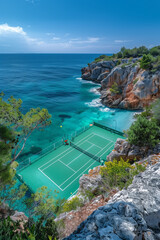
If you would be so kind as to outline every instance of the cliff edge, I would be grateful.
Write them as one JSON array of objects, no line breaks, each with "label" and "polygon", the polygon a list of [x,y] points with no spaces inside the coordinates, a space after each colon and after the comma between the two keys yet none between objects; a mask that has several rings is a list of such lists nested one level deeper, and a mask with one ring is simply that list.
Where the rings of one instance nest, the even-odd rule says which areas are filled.
[{"label": "cliff edge", "polygon": [[148,70],[143,70],[145,69],[140,68],[140,58],[135,58],[131,59],[121,59],[121,61],[117,60],[94,62],[90,64],[86,67],[82,69],[82,79],[97,82],[101,84],[101,86],[99,90],[101,94],[101,100],[103,104],[109,107],[114,108],[128,109],[132,110],[141,109],[160,96],[160,71],[158,70],[154,73]]},{"label": "cliff edge", "polygon": [[132,183],[128,188],[121,191],[117,193],[109,200],[108,204],[99,208],[95,211],[83,222],[79,226],[69,237],[65,238],[65,240],[83,239],[90,240],[97,240],[101,239],[106,240],[120,240],[124,239],[129,240],[156,240],[160,239],[160,172],[160,161],[157,164],[149,166],[145,172],[141,173],[135,177]]}]

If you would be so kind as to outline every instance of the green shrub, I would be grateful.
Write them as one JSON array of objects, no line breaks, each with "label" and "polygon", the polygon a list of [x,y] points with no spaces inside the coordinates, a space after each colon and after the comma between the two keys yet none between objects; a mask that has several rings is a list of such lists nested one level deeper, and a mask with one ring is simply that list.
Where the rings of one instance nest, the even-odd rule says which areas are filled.
[{"label": "green shrub", "polygon": [[137,60],[136,62],[132,64],[132,68],[133,67],[137,66],[138,62]]},{"label": "green shrub", "polygon": [[[154,48],[149,49],[144,46],[140,46],[142,47],[136,48],[136,47],[132,49],[128,49],[124,47],[122,47],[120,51],[118,53],[111,55],[113,56],[102,55],[97,58],[96,58],[94,62],[104,61],[104,60],[108,61],[118,59],[126,58],[130,58],[129,62],[133,61],[132,60],[132,58],[143,57],[145,55],[149,55],[153,57],[159,57],[160,55],[160,46],[152,47]],[[154,60],[156,63],[157,61],[156,59],[156,61]]]},{"label": "green shrub", "polygon": [[128,161],[124,161],[122,158],[119,160],[113,160],[113,162],[109,161],[110,162],[105,162],[105,167],[101,167],[100,173],[102,177],[105,188],[109,189],[116,188],[123,189],[123,188],[128,186],[132,181],[134,176],[141,172],[145,170],[145,166],[143,165],[135,164],[135,166],[132,166]]},{"label": "green shrub", "polygon": [[57,230],[56,225],[53,219],[48,219],[43,225],[43,220],[42,218],[36,221],[35,223],[33,220],[29,220],[29,222],[25,223],[22,229],[22,224],[19,222],[14,222],[9,218],[5,219],[1,219],[0,224],[0,239],[7,240],[26,240],[24,239],[33,240],[50,240],[48,239],[54,240],[58,239],[58,234]]},{"label": "green shrub", "polygon": [[152,56],[156,56],[160,55],[160,46],[156,46],[150,49],[150,53]]},{"label": "green shrub", "polygon": [[153,57],[149,54],[148,55],[144,54],[140,62],[140,67],[143,69],[150,70],[152,67],[152,62],[154,61]]},{"label": "green shrub", "polygon": [[48,239],[54,240],[58,239],[58,233],[56,224],[53,218],[49,218],[45,221],[45,225],[44,222],[44,221],[43,217],[41,218],[35,223],[33,221],[33,223],[29,229],[30,233],[34,235],[32,236],[35,236],[34,240],[50,240]]},{"label": "green shrub", "polygon": [[121,64],[121,60],[118,60],[116,64],[116,66],[120,65]]},{"label": "green shrub", "polygon": [[158,125],[160,126],[160,99],[157,99],[151,106],[153,114],[153,118],[156,119]]},{"label": "green shrub", "polygon": [[152,106],[150,105],[151,106],[146,106],[144,110],[141,114],[141,116],[147,118],[151,118],[153,114],[152,111]]},{"label": "green shrub", "polygon": [[119,94],[120,92],[120,90],[117,83],[115,82],[114,82],[111,87],[110,90],[113,94]]},{"label": "green shrub", "polygon": [[89,200],[90,201],[97,196],[104,194],[103,193],[101,190],[97,189],[93,191],[89,190],[86,190],[80,194],[84,195],[83,196],[88,198]]},{"label": "green shrub", "polygon": [[86,191],[81,194],[83,195],[89,199],[90,202],[95,196],[95,195],[92,191],[88,190],[84,190]]},{"label": "green shrub", "polygon": [[123,70],[126,66],[126,64],[122,64],[121,67]]},{"label": "green shrub", "polygon": [[76,197],[73,198],[65,203],[63,207],[63,212],[68,212],[72,210],[76,210],[78,206],[79,207],[82,207],[83,205],[83,203],[81,199],[76,196]]},{"label": "green shrub", "polygon": [[128,136],[128,139],[129,143],[137,146],[152,147],[154,147],[159,141],[158,137],[159,133],[159,128],[156,123],[153,119],[149,120],[147,118],[140,116],[138,116],[137,120],[132,124],[130,128],[127,132]]}]

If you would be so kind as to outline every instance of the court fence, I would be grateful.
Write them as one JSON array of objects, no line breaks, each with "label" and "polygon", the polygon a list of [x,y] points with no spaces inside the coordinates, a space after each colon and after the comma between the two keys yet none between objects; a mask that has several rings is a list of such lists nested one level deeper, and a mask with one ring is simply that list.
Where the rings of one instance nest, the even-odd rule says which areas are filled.
[{"label": "court fence", "polygon": [[124,133],[119,131],[106,126],[100,124],[96,122],[94,122],[93,125],[94,125],[101,128],[111,132],[117,134],[121,136],[124,136]]},{"label": "court fence", "polygon": [[19,164],[17,168],[17,172],[19,172],[30,165],[37,161],[42,157],[50,153],[50,152],[55,150],[63,145],[64,145],[66,139],[72,141],[74,141],[74,139],[77,135],[78,136],[90,128],[92,126],[84,126],[84,127],[76,131],[69,135],[65,135],[61,138],[58,141],[54,142],[47,147],[43,149],[39,152],[35,154],[34,154],[30,157],[23,160],[19,160],[18,163]]}]

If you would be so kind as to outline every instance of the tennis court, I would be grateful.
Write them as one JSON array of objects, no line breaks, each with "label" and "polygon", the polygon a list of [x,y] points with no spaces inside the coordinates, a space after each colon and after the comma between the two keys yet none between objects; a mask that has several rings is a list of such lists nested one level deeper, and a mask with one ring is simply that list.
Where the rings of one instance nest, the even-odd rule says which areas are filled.
[{"label": "tennis court", "polygon": [[58,197],[64,198],[68,198],[76,192],[79,186],[79,179],[84,173],[88,173],[88,170],[93,168],[101,164],[102,160],[106,160],[106,156],[111,152],[114,147],[115,141],[120,137],[124,138],[119,132],[115,132],[109,131],[95,124],[85,131],[70,140],[70,144],[66,146],[62,145],[55,150],[51,150],[40,157],[36,161],[21,168],[18,173],[26,184],[28,185],[30,189],[34,192],[40,187],[45,186],[54,191],[55,190],[59,191]]}]

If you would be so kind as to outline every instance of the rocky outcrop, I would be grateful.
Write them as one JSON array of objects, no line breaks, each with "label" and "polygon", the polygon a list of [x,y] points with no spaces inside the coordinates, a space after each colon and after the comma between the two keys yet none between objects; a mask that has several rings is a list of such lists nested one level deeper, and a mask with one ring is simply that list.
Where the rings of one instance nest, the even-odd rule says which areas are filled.
[{"label": "rocky outcrop", "polygon": [[105,78],[106,78],[111,71],[116,65],[118,61],[117,60],[115,61],[104,61],[96,63],[90,63],[88,67],[82,68],[82,79],[89,80],[91,80],[99,83]]},{"label": "rocky outcrop", "polygon": [[[104,61],[90,64],[88,67],[82,69],[82,79],[91,80],[96,82],[101,83],[100,94],[101,92],[101,100],[103,104],[107,106],[112,108],[131,109],[141,109],[155,99],[160,96],[160,72],[152,73],[148,71],[140,69],[140,66],[137,58],[131,60],[127,59],[122,59],[120,65],[117,60],[113,61]],[[116,90],[115,87],[116,84]]]},{"label": "rocky outcrop", "polygon": [[81,194],[82,193],[86,193],[84,192],[89,191],[95,195],[98,195],[99,192],[103,192],[102,182],[102,178],[100,174],[99,175],[100,170],[100,166],[97,167],[96,167],[92,170],[90,170],[88,174],[86,174],[82,175],[82,176],[79,180],[79,188],[78,192]]},{"label": "rocky outcrop", "polygon": [[20,222],[24,223],[28,222],[28,217],[22,212],[15,211],[15,213],[11,216],[10,217],[13,222]]},{"label": "rocky outcrop", "polygon": [[132,183],[128,188],[121,191],[115,194],[109,201],[107,205],[101,207],[95,211],[83,222],[79,226],[69,237],[65,238],[65,240],[83,239],[84,240],[96,240],[100,239],[107,240],[152,240],[156,240],[160,239],[160,172],[160,161],[157,164],[149,166],[145,172],[141,173],[135,177]]},{"label": "rocky outcrop", "polygon": [[160,144],[157,144],[154,148],[150,149],[149,149],[145,147],[140,147],[132,145],[129,144],[127,140],[123,139],[117,139],[116,144],[115,142],[114,150],[107,156],[107,160],[109,161],[113,161],[114,159],[118,160],[121,158],[123,158],[125,160],[130,160],[131,162],[135,160],[135,159],[138,160],[144,159],[149,156],[151,156],[155,154],[159,154],[160,150]]}]

